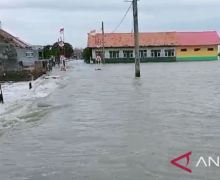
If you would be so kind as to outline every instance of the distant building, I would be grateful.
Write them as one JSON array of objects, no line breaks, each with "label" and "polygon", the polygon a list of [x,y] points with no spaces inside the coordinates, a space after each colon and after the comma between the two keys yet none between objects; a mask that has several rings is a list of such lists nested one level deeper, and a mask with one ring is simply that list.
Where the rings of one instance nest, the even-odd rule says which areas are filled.
[{"label": "distant building", "polygon": [[79,48],[74,48],[73,51],[73,58],[77,60],[82,59],[82,57],[83,49]]},{"label": "distant building", "polygon": [[42,56],[44,56],[43,52],[44,46],[40,45],[31,45],[31,48],[34,50],[38,51],[39,59],[44,59],[44,57]]},{"label": "distant building", "polygon": [[0,73],[4,72],[15,71],[24,67],[27,67],[35,65],[34,64],[39,58],[38,50],[34,49],[28,44],[24,42],[18,38],[1,29],[0,30]]},{"label": "distant building", "polygon": [[[207,31],[205,32],[170,32],[140,33],[140,54],[141,62],[160,62],[183,61],[218,60],[218,45],[220,45],[220,39],[216,31]],[[107,33],[104,35],[105,57],[105,63],[125,63],[134,62],[134,40],[133,33]],[[94,62],[97,56],[102,56],[102,33],[94,33],[92,32],[88,34],[88,48],[92,48],[92,56],[91,58]]]},{"label": "distant building", "polygon": [[31,45],[31,48],[34,50],[43,50],[44,46],[40,45]]}]

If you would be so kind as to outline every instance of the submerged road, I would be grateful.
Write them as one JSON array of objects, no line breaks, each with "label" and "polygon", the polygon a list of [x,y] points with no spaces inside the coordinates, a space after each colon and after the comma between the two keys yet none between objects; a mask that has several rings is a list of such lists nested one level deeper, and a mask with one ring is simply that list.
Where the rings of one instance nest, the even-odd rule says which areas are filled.
[{"label": "submerged road", "polygon": [[[102,71],[95,71],[95,65],[87,65],[80,61],[69,63],[69,69],[65,73],[56,70],[52,73],[59,78],[48,80],[51,86],[47,87],[47,80],[40,81],[33,93],[40,93],[30,98],[24,98],[13,103],[11,107],[7,107],[6,113],[0,115],[0,180],[7,180],[219,180],[220,174],[220,169],[216,167],[207,168],[201,167],[196,168],[195,164],[199,157],[209,155],[215,157],[220,154],[220,62],[157,63],[142,64],[141,69],[142,78],[134,79],[134,64],[107,64],[102,67]],[[189,151],[194,152],[189,166],[194,173],[190,174],[171,165],[170,160]]]}]

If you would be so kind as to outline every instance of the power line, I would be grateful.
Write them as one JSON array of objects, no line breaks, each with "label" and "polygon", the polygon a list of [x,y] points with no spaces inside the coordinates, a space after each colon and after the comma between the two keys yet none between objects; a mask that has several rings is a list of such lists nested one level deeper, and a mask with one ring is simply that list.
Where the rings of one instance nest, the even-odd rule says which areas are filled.
[{"label": "power line", "polygon": [[126,12],[122,18],[120,22],[112,32],[113,33],[117,31],[117,30],[121,25],[125,19],[127,15],[132,7],[132,2]]}]

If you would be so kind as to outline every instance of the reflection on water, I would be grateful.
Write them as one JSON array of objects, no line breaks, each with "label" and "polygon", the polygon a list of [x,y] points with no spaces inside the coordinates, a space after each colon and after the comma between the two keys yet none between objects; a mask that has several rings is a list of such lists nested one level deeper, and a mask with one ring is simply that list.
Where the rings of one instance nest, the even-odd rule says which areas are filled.
[{"label": "reflection on water", "polygon": [[[214,168],[206,169],[193,169],[193,174],[190,176],[171,166],[168,162],[178,155],[191,151],[197,156],[209,154],[217,154],[220,147],[219,141],[220,137],[220,108],[220,63],[215,62],[167,63],[154,63],[142,64],[141,69],[142,76],[139,80],[134,78],[134,64],[107,64],[102,67],[102,71],[95,71],[95,66],[84,64],[80,62],[71,63],[68,72],[62,72],[56,71],[57,75],[67,77],[63,79],[57,80],[57,86],[51,94],[42,98],[35,98],[30,100],[26,110],[22,110],[18,117],[24,121],[13,128],[8,129],[0,138],[0,179],[9,180],[29,179],[34,180],[58,180],[62,179],[66,180],[73,179],[83,180],[87,179],[96,180],[147,180],[163,180],[167,179],[172,180],[214,180],[219,179],[220,171]],[[28,102],[20,101],[20,106]]]}]

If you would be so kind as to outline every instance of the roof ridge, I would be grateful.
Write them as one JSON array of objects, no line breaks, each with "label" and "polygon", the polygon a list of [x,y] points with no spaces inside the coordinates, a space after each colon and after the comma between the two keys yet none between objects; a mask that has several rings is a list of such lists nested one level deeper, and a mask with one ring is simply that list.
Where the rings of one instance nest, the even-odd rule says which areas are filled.
[{"label": "roof ridge", "polygon": [[[150,32],[138,32],[141,34],[159,34],[174,33],[217,33],[217,31],[215,30],[212,30],[208,31],[166,31]],[[105,34],[120,34],[122,35],[127,34],[129,35],[134,33],[131,32],[118,32],[114,33],[110,32],[105,32]],[[99,32],[94,35],[99,35],[103,33]],[[89,35],[91,35],[90,33]]]},{"label": "roof ridge", "polygon": [[215,30],[210,31],[212,30],[208,31],[179,31],[176,33],[200,33],[213,32],[218,32]]}]

